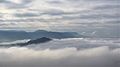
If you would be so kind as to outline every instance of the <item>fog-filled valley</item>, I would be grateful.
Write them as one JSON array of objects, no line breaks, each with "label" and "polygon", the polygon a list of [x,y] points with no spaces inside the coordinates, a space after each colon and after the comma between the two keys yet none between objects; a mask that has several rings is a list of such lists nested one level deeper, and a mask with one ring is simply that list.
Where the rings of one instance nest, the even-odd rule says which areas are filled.
[{"label": "fog-filled valley", "polygon": [[[26,46],[20,47],[20,46],[2,47],[0,49],[0,65],[3,67],[34,67],[32,66],[37,67],[102,67],[119,67],[120,65],[120,39],[116,38],[114,39],[106,38],[102,39],[100,38],[96,39],[92,38],[67,38],[65,39],[54,39],[51,41],[45,43],[35,44],[30,44]],[[20,41],[12,42],[13,43],[18,43],[22,42],[23,43],[28,41],[30,40],[22,40],[24,41]],[[7,43],[0,43],[3,44],[9,44]]]},{"label": "fog-filled valley", "polygon": [[120,0],[0,0],[0,67],[120,67]]}]

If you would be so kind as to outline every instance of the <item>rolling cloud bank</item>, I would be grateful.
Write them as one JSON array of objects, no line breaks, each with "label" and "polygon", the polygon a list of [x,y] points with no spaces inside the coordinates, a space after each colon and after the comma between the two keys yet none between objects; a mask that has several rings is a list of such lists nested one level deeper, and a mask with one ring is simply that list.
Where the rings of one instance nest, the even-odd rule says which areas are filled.
[{"label": "rolling cloud bank", "polygon": [[[0,50],[0,66],[5,67],[39,67],[81,67],[79,66],[86,67],[119,67],[120,65],[120,40],[118,39],[113,40],[109,39],[104,39],[106,40],[101,39],[97,39],[81,38],[69,38],[67,39],[61,39],[63,40],[56,39],[52,41],[46,43],[40,44],[32,44],[25,47],[14,47],[14,46],[9,48],[1,47]],[[18,42],[20,42],[19,40]]]}]

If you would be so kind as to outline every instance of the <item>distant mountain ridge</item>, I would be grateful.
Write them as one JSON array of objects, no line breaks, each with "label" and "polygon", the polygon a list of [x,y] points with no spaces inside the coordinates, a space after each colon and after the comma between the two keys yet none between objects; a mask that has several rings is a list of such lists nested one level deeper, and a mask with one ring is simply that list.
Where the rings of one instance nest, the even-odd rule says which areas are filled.
[{"label": "distant mountain ridge", "polygon": [[67,38],[75,38],[86,37],[75,32],[55,32],[43,30],[38,30],[34,32],[18,31],[12,30],[5,31],[1,30],[0,31],[0,42],[7,41],[13,41],[17,40],[30,39],[35,39],[43,37],[54,38],[58,39]]}]

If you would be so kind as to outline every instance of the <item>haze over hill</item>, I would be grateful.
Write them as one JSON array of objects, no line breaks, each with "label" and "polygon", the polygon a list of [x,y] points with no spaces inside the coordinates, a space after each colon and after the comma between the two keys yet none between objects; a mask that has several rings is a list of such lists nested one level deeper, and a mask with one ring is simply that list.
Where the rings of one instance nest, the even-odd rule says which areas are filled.
[{"label": "haze over hill", "polygon": [[18,40],[31,39],[35,39],[43,37],[54,38],[58,39],[65,38],[75,38],[86,37],[75,32],[55,32],[42,30],[38,30],[34,32],[30,32],[20,31],[10,30],[8,31],[0,31],[0,40],[1,42],[4,41],[2,42],[7,41],[13,41]]}]

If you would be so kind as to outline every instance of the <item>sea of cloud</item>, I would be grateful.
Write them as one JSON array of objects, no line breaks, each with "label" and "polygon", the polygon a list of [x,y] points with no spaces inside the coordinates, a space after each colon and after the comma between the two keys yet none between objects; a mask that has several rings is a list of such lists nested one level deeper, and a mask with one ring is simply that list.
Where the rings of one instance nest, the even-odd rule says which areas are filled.
[{"label": "sea of cloud", "polygon": [[75,39],[70,39],[56,40],[43,44],[35,44],[24,47],[15,47],[5,48],[0,48],[0,67],[119,67],[120,65],[120,39],[113,39],[115,40],[107,39],[91,39],[73,38]]},{"label": "sea of cloud", "polygon": [[[120,12],[119,6],[120,0],[0,0],[0,29],[4,30],[5,29],[34,29],[41,29],[59,31],[73,31],[80,32],[85,35],[90,35],[94,37],[94,36],[103,37],[107,36],[111,38],[111,37],[115,37],[111,39],[107,38],[103,39],[88,39],[81,38],[76,39],[72,39],[54,40],[50,42],[42,44],[34,44],[24,47],[13,47],[5,48],[1,47],[0,50],[0,67],[120,67],[120,38],[119,40],[120,33],[118,29],[120,28],[120,17],[119,10]],[[22,42],[24,41],[22,41],[18,41],[14,42],[11,43]],[[10,44],[8,43],[1,43],[4,44]]]}]

